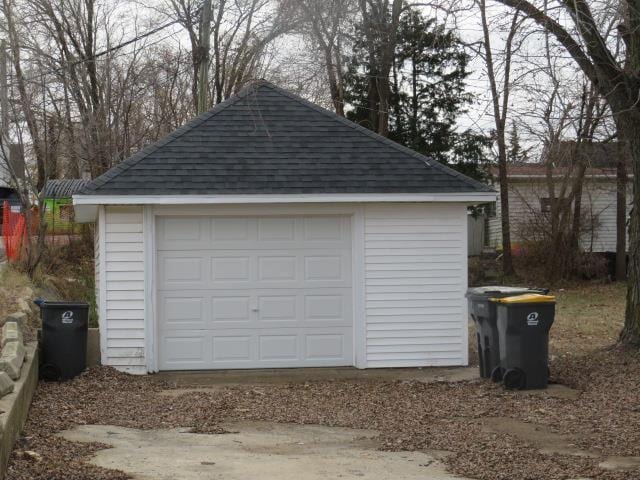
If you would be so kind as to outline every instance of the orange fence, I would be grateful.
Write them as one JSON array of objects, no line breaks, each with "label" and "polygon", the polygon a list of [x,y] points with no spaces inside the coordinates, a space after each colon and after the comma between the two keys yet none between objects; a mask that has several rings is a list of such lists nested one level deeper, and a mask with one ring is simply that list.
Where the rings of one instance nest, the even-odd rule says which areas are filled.
[{"label": "orange fence", "polygon": [[4,201],[3,208],[2,238],[7,258],[10,261],[15,261],[19,259],[23,246],[26,240],[25,216],[21,213],[11,211],[11,206],[8,201]]}]

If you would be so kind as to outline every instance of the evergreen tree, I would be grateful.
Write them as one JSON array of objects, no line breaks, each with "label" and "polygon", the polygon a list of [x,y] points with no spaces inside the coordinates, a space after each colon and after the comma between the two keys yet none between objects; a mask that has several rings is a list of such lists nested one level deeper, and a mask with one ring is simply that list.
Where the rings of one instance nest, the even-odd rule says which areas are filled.
[{"label": "evergreen tree", "polygon": [[[392,72],[389,114],[389,138],[416,151],[448,164],[467,174],[477,177],[484,177],[481,165],[487,161],[486,153],[491,140],[487,137],[469,130],[462,132],[456,130],[457,118],[473,100],[473,96],[465,92],[465,82],[469,57],[460,44],[456,35],[414,9],[407,9],[400,19]],[[346,117],[374,131],[376,126],[370,125],[371,99],[368,95],[369,76],[376,75],[376,70],[369,60],[369,49],[357,27],[356,36],[361,41],[356,41],[352,55],[348,62],[349,68],[346,78],[346,93],[345,98],[349,105]]]},{"label": "evergreen tree", "polygon": [[516,164],[528,161],[527,160],[527,152],[521,147],[519,135],[516,126],[514,122],[508,136],[508,140],[509,142],[507,154],[507,161],[512,164]]}]

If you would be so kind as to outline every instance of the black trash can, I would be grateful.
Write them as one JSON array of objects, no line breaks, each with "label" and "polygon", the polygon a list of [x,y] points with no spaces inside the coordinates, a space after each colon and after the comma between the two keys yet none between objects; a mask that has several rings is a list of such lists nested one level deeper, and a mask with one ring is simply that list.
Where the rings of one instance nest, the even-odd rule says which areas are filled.
[{"label": "black trash can", "polygon": [[541,389],[547,387],[549,379],[549,369],[548,354],[549,332],[554,320],[555,312],[555,297],[550,295],[532,294],[526,294],[512,297],[496,298],[491,301],[497,306],[497,324],[499,336],[500,356],[500,364],[504,371],[501,381],[507,389]]},{"label": "black trash can", "polygon": [[86,362],[88,322],[89,305],[85,303],[67,302],[54,302],[42,300],[36,300],[36,304],[40,307],[42,322],[41,347],[42,359],[40,370],[41,377],[46,380],[58,381],[71,379],[86,369]]},{"label": "black trash can", "polygon": [[496,382],[501,381],[504,372],[500,367],[499,337],[497,327],[496,304],[488,300],[492,298],[499,298],[530,293],[538,293],[545,294],[549,291],[545,289],[524,287],[494,286],[469,288],[466,295],[469,301],[469,313],[475,324],[480,375],[483,378],[490,378]]}]

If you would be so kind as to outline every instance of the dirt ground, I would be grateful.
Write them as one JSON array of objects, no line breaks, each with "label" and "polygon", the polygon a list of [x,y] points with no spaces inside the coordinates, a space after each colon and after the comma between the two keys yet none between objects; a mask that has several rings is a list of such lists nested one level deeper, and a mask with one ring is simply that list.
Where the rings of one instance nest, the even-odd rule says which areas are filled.
[{"label": "dirt ground", "polygon": [[0,318],[16,311],[16,300],[20,295],[23,290],[31,285],[27,276],[11,268],[0,268]]},{"label": "dirt ground", "polygon": [[640,478],[640,468],[627,458],[627,469],[609,469],[610,465],[620,466],[615,457],[640,457],[640,353],[610,347],[619,331],[623,311],[624,287],[612,285],[594,285],[558,292],[558,316],[551,335],[551,368],[553,381],[574,389],[558,396],[556,387],[541,393],[509,392],[492,383],[478,380],[428,383],[412,380],[322,380],[273,385],[240,385],[207,391],[189,390],[166,395],[177,386],[150,377],[132,377],[107,368],[95,368],[67,384],[44,383],[39,386],[23,437],[13,451],[8,473],[8,479],[127,479],[123,472],[100,468],[87,461],[106,444],[71,442],[56,434],[82,425],[109,425],[140,429],[190,428],[193,433],[225,433],[224,423],[251,420],[344,427],[377,431],[377,447],[383,451],[445,451],[454,453],[443,458],[448,471],[467,477],[488,480],[528,480],[592,478],[616,480]]},{"label": "dirt ground", "polygon": [[[0,320],[6,316],[19,310],[18,305],[18,299],[28,297],[27,289],[33,289],[33,285],[26,274],[5,266],[0,268]],[[24,327],[23,332],[25,341],[32,341],[36,339],[37,331],[40,327],[40,322],[38,316],[31,316]]]}]

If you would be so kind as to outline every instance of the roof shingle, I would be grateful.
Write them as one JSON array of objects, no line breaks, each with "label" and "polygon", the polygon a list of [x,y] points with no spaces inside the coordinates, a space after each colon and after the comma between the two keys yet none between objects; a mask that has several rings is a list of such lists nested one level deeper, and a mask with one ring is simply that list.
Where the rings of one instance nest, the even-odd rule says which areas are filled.
[{"label": "roof shingle", "polygon": [[79,179],[51,179],[46,182],[43,191],[43,198],[57,199],[70,198],[75,194],[81,191],[85,187],[91,183],[89,180]]},{"label": "roof shingle", "polygon": [[259,81],[181,127],[163,139],[145,148],[96,179],[79,193],[89,195],[272,194],[347,193],[452,193],[492,191],[489,187],[296,96],[265,81]]}]

